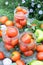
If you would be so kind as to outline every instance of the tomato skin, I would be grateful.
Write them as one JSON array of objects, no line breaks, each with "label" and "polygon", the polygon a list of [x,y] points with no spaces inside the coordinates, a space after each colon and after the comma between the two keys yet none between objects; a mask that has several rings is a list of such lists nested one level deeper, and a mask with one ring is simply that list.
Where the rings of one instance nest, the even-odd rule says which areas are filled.
[{"label": "tomato skin", "polygon": [[20,24],[23,26],[27,25],[26,24],[26,19],[22,20],[20,20]]},{"label": "tomato skin", "polygon": [[22,60],[17,60],[16,63],[18,65],[25,65],[24,61]]},{"label": "tomato skin", "polygon": [[4,53],[0,51],[0,60],[3,60],[5,56],[4,57]]},{"label": "tomato skin", "polygon": [[20,45],[20,50],[23,52],[25,52],[29,49],[27,47],[21,44]]},{"label": "tomato skin", "polygon": [[12,61],[16,61],[20,59],[21,57],[20,53],[18,51],[14,51],[13,53],[12,51],[11,57]]},{"label": "tomato skin", "polygon": [[2,31],[0,29],[0,37],[2,37]]},{"label": "tomato skin", "polygon": [[12,48],[13,50],[13,46],[6,44],[4,46],[9,52]]},{"label": "tomato skin", "polygon": [[5,25],[8,26],[13,26],[14,25],[12,21],[9,20],[5,22]]},{"label": "tomato skin", "polygon": [[24,55],[27,56],[32,56],[33,55],[33,51],[31,50],[24,52]]},{"label": "tomato skin", "polygon": [[24,8],[22,11],[25,15],[27,12]]},{"label": "tomato skin", "polygon": [[21,25],[18,23],[16,23],[17,28],[22,29],[22,25]]},{"label": "tomato skin", "polygon": [[15,37],[18,33],[19,32],[15,29],[17,28],[9,27],[6,32],[6,34],[10,37]]},{"label": "tomato skin", "polygon": [[30,35],[26,33],[26,34],[23,35],[21,39],[24,43],[28,43],[28,45],[31,41],[31,36]]},{"label": "tomato skin", "polygon": [[16,46],[18,43],[18,39],[15,39],[11,41],[11,45],[14,46]]},{"label": "tomato skin", "polygon": [[19,6],[16,8],[17,12],[21,12],[22,10],[23,9]]},{"label": "tomato skin", "polygon": [[0,20],[3,25],[8,19],[8,17],[6,16],[2,16]]},{"label": "tomato skin", "polygon": [[37,59],[39,60],[43,60],[43,52],[39,52],[38,54],[37,52]]},{"label": "tomato skin", "polygon": [[36,48],[37,51],[39,52],[43,52],[43,45],[38,45]]}]

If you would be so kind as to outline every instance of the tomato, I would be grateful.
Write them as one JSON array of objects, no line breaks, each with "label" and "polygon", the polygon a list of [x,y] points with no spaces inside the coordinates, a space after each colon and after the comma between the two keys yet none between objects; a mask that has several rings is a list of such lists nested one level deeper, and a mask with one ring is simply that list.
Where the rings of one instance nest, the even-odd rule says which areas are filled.
[{"label": "tomato", "polygon": [[32,56],[33,55],[33,51],[31,50],[24,52],[24,55],[27,56]]},{"label": "tomato", "polygon": [[1,20],[2,25],[3,24],[8,20],[8,17],[6,16],[2,16],[0,22]]},{"label": "tomato", "polygon": [[20,50],[23,52],[25,52],[29,49],[27,47],[21,44],[20,45]]},{"label": "tomato", "polygon": [[1,50],[0,53],[0,60],[3,60],[5,56],[4,55],[4,54]]},{"label": "tomato", "polygon": [[12,51],[11,57],[12,61],[16,61],[20,59],[21,57],[20,53],[18,51],[14,51],[13,53]]},{"label": "tomato", "polygon": [[43,52],[43,45],[38,45],[36,48],[37,51],[39,52]]},{"label": "tomato", "polygon": [[18,65],[25,65],[25,62],[22,60],[17,60],[16,63]]},{"label": "tomato", "polygon": [[22,36],[21,40],[25,43],[28,43],[28,45],[31,41],[31,36],[27,33],[26,33]]},{"label": "tomato", "polygon": [[18,39],[15,39],[11,41],[11,45],[14,46],[16,46],[18,43]]},{"label": "tomato", "polygon": [[16,8],[17,12],[21,12],[22,10],[23,9],[19,6]]},{"label": "tomato", "polygon": [[9,27],[6,32],[6,33],[9,37],[13,37],[17,36],[18,32],[16,28],[10,27]]},{"label": "tomato", "polygon": [[38,54],[37,52],[37,59],[39,60],[43,60],[43,52],[39,52]]},{"label": "tomato", "polygon": [[27,25],[26,24],[26,19],[22,20],[20,20],[20,24],[23,26]]},{"label": "tomato", "polygon": [[13,22],[9,20],[5,22],[5,25],[8,26],[13,26]]},{"label": "tomato", "polygon": [[17,28],[22,29],[22,25],[21,25],[18,23],[16,23]]},{"label": "tomato", "polygon": [[0,37],[2,37],[2,31],[0,29]]},{"label": "tomato", "polygon": [[14,48],[13,47],[13,46],[6,44],[4,45],[7,50],[9,51]]},{"label": "tomato", "polygon": [[22,12],[25,14],[27,14],[27,10],[23,9]]},{"label": "tomato", "polygon": [[11,43],[11,39],[10,38],[6,36],[3,41],[4,41],[5,44],[10,44]]}]

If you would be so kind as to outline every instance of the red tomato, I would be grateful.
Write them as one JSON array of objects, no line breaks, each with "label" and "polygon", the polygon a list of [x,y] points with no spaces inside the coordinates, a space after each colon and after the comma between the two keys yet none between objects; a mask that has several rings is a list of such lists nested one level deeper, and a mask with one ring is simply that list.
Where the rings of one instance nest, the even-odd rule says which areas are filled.
[{"label": "red tomato", "polygon": [[8,17],[6,16],[2,16],[0,20],[3,25],[8,19]]},{"label": "red tomato", "polygon": [[6,34],[10,37],[15,37],[18,33],[17,29],[12,27],[9,27],[6,32]]},{"label": "red tomato", "polygon": [[37,52],[37,58],[38,60],[42,60],[43,62],[43,52],[39,52],[38,54]]},{"label": "red tomato", "polygon": [[16,46],[18,43],[18,39],[15,39],[11,41],[11,45],[14,46]]},{"label": "red tomato", "polygon": [[3,60],[5,56],[4,57],[4,53],[0,51],[0,60]]},{"label": "red tomato", "polygon": [[17,60],[16,63],[18,65],[26,65],[24,61],[22,60]]},{"label": "red tomato", "polygon": [[31,50],[24,52],[24,55],[27,56],[32,56],[33,55],[33,51]]},{"label": "red tomato", "polygon": [[38,45],[36,48],[37,51],[39,52],[43,52],[43,45]]},{"label": "red tomato", "polygon": [[14,51],[13,53],[12,51],[11,57],[12,61],[16,61],[20,59],[21,57],[20,53],[18,51]]},{"label": "red tomato", "polygon": [[16,23],[17,28],[22,29],[22,25],[18,23]]},{"label": "red tomato", "polygon": [[6,44],[4,45],[7,50],[9,51],[14,48],[13,47],[13,46]]},{"label": "red tomato", "polygon": [[27,25],[26,24],[26,19],[22,20],[20,20],[20,24],[23,26]]},{"label": "red tomato", "polygon": [[27,33],[26,33],[22,36],[21,40],[25,43],[28,43],[28,45],[31,41],[31,36]]},{"label": "red tomato", "polygon": [[21,44],[20,45],[20,50],[23,52],[25,52],[29,49],[27,47]]}]

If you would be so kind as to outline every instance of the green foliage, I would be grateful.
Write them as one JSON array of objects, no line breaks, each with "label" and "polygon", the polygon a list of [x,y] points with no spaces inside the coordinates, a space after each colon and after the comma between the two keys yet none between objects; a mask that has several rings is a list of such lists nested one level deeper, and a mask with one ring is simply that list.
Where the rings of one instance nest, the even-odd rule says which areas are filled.
[{"label": "green foliage", "polygon": [[[41,0],[35,0],[32,2],[33,1],[31,0],[25,0],[25,3],[22,3],[22,0],[0,0],[0,16],[3,15],[7,15],[11,20],[13,17],[14,12],[13,14],[14,10],[18,5],[19,4],[22,6],[28,7],[29,11],[31,9],[33,9],[33,12],[29,13],[29,17],[31,18],[35,18],[41,20],[43,20],[43,14],[40,15],[39,12],[41,9],[43,12],[43,1]],[[39,9],[37,6],[39,3],[41,7]],[[31,5],[33,2],[34,3],[34,7],[31,6]],[[8,2],[8,4],[5,3]]]}]

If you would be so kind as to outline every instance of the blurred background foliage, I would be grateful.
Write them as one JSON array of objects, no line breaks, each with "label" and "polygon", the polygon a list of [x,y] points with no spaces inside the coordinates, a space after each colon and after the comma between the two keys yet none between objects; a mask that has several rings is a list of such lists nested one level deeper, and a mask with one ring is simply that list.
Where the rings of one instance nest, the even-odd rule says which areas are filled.
[{"label": "blurred background foliage", "polygon": [[13,20],[14,14],[14,9],[19,5],[23,6],[28,7],[29,11],[29,18],[35,18],[39,20],[43,20],[43,0],[0,0],[0,16],[1,16],[5,15],[9,17],[9,19]]}]

